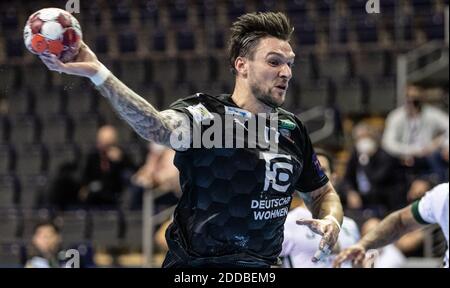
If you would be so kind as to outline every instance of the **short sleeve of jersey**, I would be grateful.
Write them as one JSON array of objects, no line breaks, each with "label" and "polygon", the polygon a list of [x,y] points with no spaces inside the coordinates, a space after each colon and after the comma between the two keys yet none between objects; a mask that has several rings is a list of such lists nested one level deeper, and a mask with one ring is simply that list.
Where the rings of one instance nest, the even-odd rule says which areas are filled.
[{"label": "short sleeve of jersey", "polygon": [[412,205],[413,213],[416,220],[420,223],[425,224],[429,223],[430,224],[438,223],[441,214],[445,204],[447,195],[449,192],[448,183],[437,186],[430,191],[426,193],[423,197]]},{"label": "short sleeve of jersey", "polygon": [[195,131],[202,133],[201,127],[203,123],[202,121],[207,119],[212,120],[214,117],[212,113],[208,110],[202,102],[206,102],[205,95],[197,92],[197,94],[178,100],[170,105],[169,109],[179,112],[183,113],[187,117],[189,122],[191,135],[190,139],[192,144],[193,135],[195,135]]},{"label": "short sleeve of jersey", "polygon": [[193,117],[193,116],[191,112],[189,111],[190,107],[194,107],[196,105],[200,104],[200,97],[196,94],[176,101],[170,105],[169,109],[179,112],[180,112],[188,116],[192,125]]},{"label": "short sleeve of jersey", "polygon": [[298,142],[299,143],[303,158],[303,169],[299,179],[295,187],[299,192],[310,192],[315,190],[323,186],[328,183],[328,179],[323,170],[314,151],[313,146],[305,126],[301,122],[299,119],[295,118],[300,131]]}]

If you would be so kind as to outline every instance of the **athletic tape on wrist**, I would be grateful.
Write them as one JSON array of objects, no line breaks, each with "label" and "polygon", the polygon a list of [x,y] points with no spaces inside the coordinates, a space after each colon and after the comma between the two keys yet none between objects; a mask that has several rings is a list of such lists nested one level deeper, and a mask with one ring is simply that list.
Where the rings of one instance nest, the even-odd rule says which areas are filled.
[{"label": "athletic tape on wrist", "polygon": [[341,226],[339,222],[335,217],[331,215],[328,215],[323,218],[326,219],[333,221],[339,228],[340,230],[341,228]]},{"label": "athletic tape on wrist", "polygon": [[110,72],[102,63],[101,66],[98,72],[89,79],[95,84],[93,85],[98,86],[104,83],[104,82],[108,77],[110,74]]}]

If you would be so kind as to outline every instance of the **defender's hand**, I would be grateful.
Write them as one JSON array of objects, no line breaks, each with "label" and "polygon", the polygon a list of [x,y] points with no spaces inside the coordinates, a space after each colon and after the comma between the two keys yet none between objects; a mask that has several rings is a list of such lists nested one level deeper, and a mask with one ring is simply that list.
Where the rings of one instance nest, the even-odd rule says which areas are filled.
[{"label": "defender's hand", "polygon": [[333,262],[333,267],[335,268],[339,268],[343,262],[344,262],[348,260],[353,260],[353,264],[357,266],[361,266],[362,265],[365,258],[366,249],[360,244],[355,244],[344,250],[340,252]]},{"label": "defender's hand", "polygon": [[88,46],[82,41],[79,52],[73,61],[66,63],[61,62],[56,56],[52,54],[39,56],[43,62],[50,70],[62,73],[79,76],[88,77],[92,77],[99,71],[102,64],[99,62],[96,56]]},{"label": "defender's hand", "polygon": [[319,248],[314,255],[311,262],[317,262],[330,255],[337,241],[339,235],[340,229],[338,225],[332,221],[328,219],[301,219],[296,221],[296,224],[301,225],[305,225],[315,233],[322,236],[319,246]]}]

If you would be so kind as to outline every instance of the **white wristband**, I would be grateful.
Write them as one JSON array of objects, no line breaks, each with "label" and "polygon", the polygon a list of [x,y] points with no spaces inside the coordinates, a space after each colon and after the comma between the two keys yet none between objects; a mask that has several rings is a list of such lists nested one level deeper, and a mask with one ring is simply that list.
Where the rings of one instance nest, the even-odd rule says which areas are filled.
[{"label": "white wristband", "polygon": [[322,219],[327,219],[332,221],[339,227],[339,231],[341,229],[341,225],[340,225],[338,220],[333,216],[332,215],[328,215],[326,216]]},{"label": "white wristband", "polygon": [[102,63],[99,70],[99,71],[94,75],[89,79],[95,84],[93,85],[98,86],[104,83],[104,82],[108,77],[110,74],[110,72]]}]

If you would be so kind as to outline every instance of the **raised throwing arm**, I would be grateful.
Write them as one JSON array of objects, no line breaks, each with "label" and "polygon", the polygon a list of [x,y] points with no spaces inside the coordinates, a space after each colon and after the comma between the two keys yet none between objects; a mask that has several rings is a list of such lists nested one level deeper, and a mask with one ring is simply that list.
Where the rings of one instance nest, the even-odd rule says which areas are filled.
[{"label": "raised throwing arm", "polygon": [[79,53],[74,61],[70,63],[63,63],[53,55],[39,57],[50,70],[78,76],[88,77],[96,84],[96,88],[104,97],[108,99],[114,108],[125,121],[144,139],[153,141],[180,150],[184,148],[171,146],[171,133],[176,129],[189,129],[189,124],[181,113],[171,110],[159,111],[155,108],[143,98],[135,93],[105,68],[98,60],[96,56],[84,42]]}]

